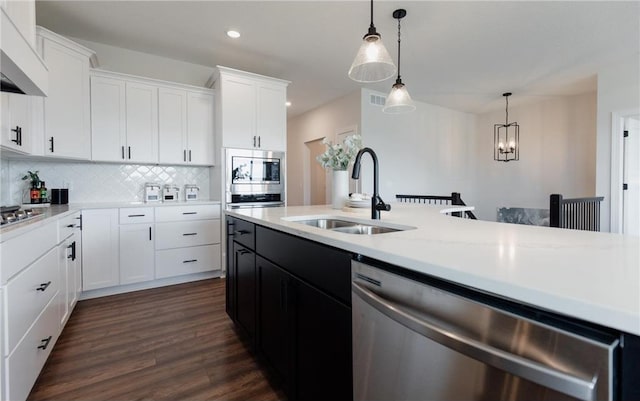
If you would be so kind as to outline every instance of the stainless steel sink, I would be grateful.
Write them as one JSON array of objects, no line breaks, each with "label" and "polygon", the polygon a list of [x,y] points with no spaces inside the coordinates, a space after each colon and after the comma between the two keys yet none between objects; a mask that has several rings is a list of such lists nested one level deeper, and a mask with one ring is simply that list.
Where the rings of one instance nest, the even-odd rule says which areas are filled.
[{"label": "stainless steel sink", "polygon": [[332,230],[334,231],[352,234],[367,235],[386,233],[393,232],[402,231],[402,229],[399,229],[381,226],[375,226],[356,224],[358,225],[354,225],[345,227],[339,227]]},{"label": "stainless steel sink", "polygon": [[359,223],[349,221],[336,219],[326,218],[318,218],[320,219],[301,220],[296,222],[302,223],[307,225],[324,229],[332,230],[338,228],[342,228],[354,226]]},{"label": "stainless steel sink", "polygon": [[407,230],[408,229],[414,229],[415,227],[396,226],[394,227],[370,224],[366,222],[344,220],[339,218],[314,218],[289,220],[323,229],[350,234],[365,235],[369,235],[387,233]]}]

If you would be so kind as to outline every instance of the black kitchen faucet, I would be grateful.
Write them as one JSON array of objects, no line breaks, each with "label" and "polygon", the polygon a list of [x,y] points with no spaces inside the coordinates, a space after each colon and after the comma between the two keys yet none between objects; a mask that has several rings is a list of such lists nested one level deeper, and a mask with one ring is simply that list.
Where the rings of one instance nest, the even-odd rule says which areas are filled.
[{"label": "black kitchen faucet", "polygon": [[371,219],[380,219],[380,211],[390,211],[391,206],[385,203],[380,197],[378,191],[379,174],[378,171],[378,160],[375,152],[370,148],[367,147],[360,150],[356,156],[354,163],[352,175],[352,179],[359,179],[361,163],[360,165],[361,158],[364,153],[369,153],[373,159],[374,169],[374,183],[373,194],[371,200]]}]

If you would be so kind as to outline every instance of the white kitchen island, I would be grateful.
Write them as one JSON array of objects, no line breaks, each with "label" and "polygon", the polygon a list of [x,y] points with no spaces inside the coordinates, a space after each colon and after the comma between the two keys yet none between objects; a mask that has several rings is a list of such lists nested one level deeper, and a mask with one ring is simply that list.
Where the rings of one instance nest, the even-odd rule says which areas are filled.
[{"label": "white kitchen island", "polygon": [[[447,216],[440,213],[442,208],[424,205],[393,204],[391,212],[383,212],[380,221],[370,220],[368,214],[349,213],[323,206],[303,206],[295,207],[227,210],[227,214],[267,227],[375,259],[524,304],[640,336],[640,238],[612,234],[471,220]],[[373,235],[361,235],[342,233],[305,225],[296,219],[337,216],[394,226],[396,225],[415,227],[409,230]]]}]

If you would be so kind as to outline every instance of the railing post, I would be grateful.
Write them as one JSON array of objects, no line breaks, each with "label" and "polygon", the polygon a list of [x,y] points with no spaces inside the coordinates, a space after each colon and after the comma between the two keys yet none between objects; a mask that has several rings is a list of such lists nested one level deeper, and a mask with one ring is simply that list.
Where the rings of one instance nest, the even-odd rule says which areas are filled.
[{"label": "railing post", "polygon": [[561,227],[560,223],[561,215],[562,195],[558,194],[551,194],[550,197],[550,227]]},{"label": "railing post", "polygon": [[[454,192],[452,192],[451,195],[451,204],[454,205],[463,205],[463,203],[461,200],[461,198],[460,193]],[[456,217],[462,217],[462,213],[460,212],[453,212],[452,215]]]}]

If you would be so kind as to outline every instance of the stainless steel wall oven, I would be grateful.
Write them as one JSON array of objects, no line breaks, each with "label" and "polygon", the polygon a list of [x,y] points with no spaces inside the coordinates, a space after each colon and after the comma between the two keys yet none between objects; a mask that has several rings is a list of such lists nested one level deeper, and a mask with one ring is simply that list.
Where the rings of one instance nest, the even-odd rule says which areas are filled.
[{"label": "stainless steel wall oven", "polygon": [[264,207],[283,206],[285,202],[285,152],[239,149],[226,149],[225,197],[226,205],[233,208],[246,207]]}]

